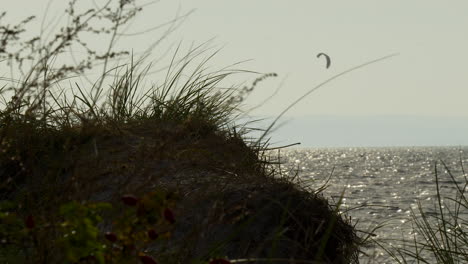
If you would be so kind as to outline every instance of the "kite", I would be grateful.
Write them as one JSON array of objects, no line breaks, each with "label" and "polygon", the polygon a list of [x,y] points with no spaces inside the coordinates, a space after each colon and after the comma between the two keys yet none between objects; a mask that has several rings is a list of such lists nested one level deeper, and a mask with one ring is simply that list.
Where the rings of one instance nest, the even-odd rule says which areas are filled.
[{"label": "kite", "polygon": [[326,60],[326,68],[328,69],[330,67],[331,61],[330,57],[326,54],[324,53],[319,53],[317,56],[317,58],[320,58],[322,55],[325,56]]}]

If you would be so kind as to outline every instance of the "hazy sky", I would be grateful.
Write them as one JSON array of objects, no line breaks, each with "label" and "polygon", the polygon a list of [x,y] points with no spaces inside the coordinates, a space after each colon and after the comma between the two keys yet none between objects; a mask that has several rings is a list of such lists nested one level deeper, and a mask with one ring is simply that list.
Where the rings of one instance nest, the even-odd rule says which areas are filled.
[{"label": "hazy sky", "polygon": [[[431,128],[423,125],[410,128],[404,125],[412,118],[425,117],[434,128],[438,127],[431,118],[458,118],[459,122],[468,121],[468,15],[468,1],[395,0],[389,1],[362,0],[346,1],[311,1],[241,0],[233,1],[211,0],[163,0],[146,8],[129,32],[142,30],[162,23],[173,17],[179,8],[181,13],[196,9],[169,39],[173,42],[181,40],[200,43],[216,36],[213,44],[224,47],[213,63],[222,66],[235,62],[253,59],[241,65],[242,68],[264,72],[277,72],[279,77],[264,83],[255,90],[247,103],[253,105],[272,94],[283,77],[288,76],[282,88],[274,98],[252,114],[266,116],[274,116],[296,99],[322,81],[350,67],[393,53],[400,53],[400,55],[349,74],[325,86],[294,107],[287,115],[294,117],[321,116],[336,116],[349,119],[368,117],[365,126],[372,126],[372,120],[384,120],[389,116],[397,123],[393,125],[409,132],[401,135],[412,135],[417,146],[418,135],[423,127],[430,133]],[[48,0],[2,0],[2,9],[9,11],[11,18],[21,15],[43,14]],[[468,130],[466,125],[454,122],[443,132],[438,132],[440,137],[447,140],[433,144],[467,144]],[[159,30],[139,37],[137,42],[125,38],[121,44],[137,50],[142,49],[159,35]],[[386,135],[394,141],[361,142],[350,140],[341,145],[392,145],[411,144],[411,137],[400,141],[389,133]],[[52,18],[61,12],[66,1],[52,1],[48,16]],[[326,70],[324,58],[315,58],[319,52],[326,52],[332,59],[332,66]],[[323,145],[303,138],[289,139],[293,134],[290,130],[285,138],[290,141],[308,141],[310,145]],[[307,129],[317,125],[312,119],[307,119],[312,123],[303,125],[301,129]],[[456,131],[458,135],[456,141],[450,131]],[[405,121],[400,122],[394,117],[404,117]],[[333,142],[331,135],[327,142]],[[106,2],[97,0],[97,4]]]}]

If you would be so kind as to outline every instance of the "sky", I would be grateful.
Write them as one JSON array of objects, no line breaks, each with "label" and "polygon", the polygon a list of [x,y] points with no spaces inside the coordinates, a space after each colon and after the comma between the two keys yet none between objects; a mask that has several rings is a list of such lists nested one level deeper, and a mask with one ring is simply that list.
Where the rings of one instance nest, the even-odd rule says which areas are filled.
[{"label": "sky", "polygon": [[[468,48],[468,17],[465,12],[468,8],[468,1],[400,0],[384,1],[366,0],[344,1],[324,1],[302,0],[291,1],[263,0],[243,0],[231,1],[209,0],[162,0],[146,7],[127,32],[137,32],[163,23],[178,15],[193,11],[162,46],[181,41],[186,44],[203,42],[213,38],[213,46],[223,48],[211,63],[220,67],[243,61],[239,68],[265,73],[274,72],[279,76],[261,83],[244,104],[247,110],[274,94],[272,98],[260,107],[249,113],[253,117],[273,118],[293,102],[325,80],[352,67],[380,57],[395,53],[399,55],[344,75],[318,89],[288,111],[282,120],[284,124],[272,134],[272,141],[280,145],[299,142],[304,146],[338,147],[357,146],[461,145],[468,145]],[[54,0],[46,10],[48,0],[2,0],[0,11],[7,10],[11,19],[33,14],[42,17],[47,9],[47,19],[59,17],[67,1]],[[133,50],[142,50],[161,34],[162,30],[150,32],[132,39],[121,39],[120,46]],[[331,59],[331,65],[327,70],[323,56],[317,59],[317,53],[327,53]],[[247,83],[253,80],[255,76],[242,76]],[[78,2],[92,5],[92,1],[83,0]],[[98,5],[106,1],[95,0]]]}]

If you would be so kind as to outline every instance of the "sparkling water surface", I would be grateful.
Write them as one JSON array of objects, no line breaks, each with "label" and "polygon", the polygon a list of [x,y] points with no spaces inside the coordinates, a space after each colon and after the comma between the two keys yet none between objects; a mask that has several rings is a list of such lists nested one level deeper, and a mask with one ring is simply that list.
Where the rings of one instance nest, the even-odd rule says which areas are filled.
[{"label": "sparkling water surface", "polygon": [[[339,208],[352,219],[352,223],[356,223],[357,229],[367,231],[380,224],[386,224],[374,232],[374,239],[397,246],[399,246],[398,239],[405,239],[412,240],[414,236],[411,220],[411,210],[418,211],[418,201],[421,201],[423,209],[426,213],[437,213],[433,205],[437,200],[435,178],[435,171],[437,167],[442,197],[454,197],[457,191],[442,161],[446,164],[452,174],[462,186],[465,182],[463,164],[468,164],[468,147],[393,147],[389,148],[301,148],[280,150],[283,173],[296,173],[298,169],[301,180],[305,180],[305,183],[317,188],[326,183],[328,178],[328,186],[323,192],[325,197],[338,201],[344,189],[343,205]],[[377,247],[370,247],[363,250],[371,256],[360,255],[360,263],[395,263],[383,250]],[[468,212],[461,212],[467,217]]]}]

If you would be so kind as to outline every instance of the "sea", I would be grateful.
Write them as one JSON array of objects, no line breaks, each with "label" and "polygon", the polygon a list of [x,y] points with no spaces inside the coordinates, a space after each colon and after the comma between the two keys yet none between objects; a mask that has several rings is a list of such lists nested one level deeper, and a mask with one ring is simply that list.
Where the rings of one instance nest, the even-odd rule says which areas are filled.
[{"label": "sea", "polygon": [[[350,148],[293,148],[277,150],[282,163],[281,170],[286,175],[298,175],[301,183],[312,190],[327,186],[321,193],[331,201],[337,203],[342,196],[342,203],[339,209],[356,227],[360,236],[370,233],[372,238],[388,248],[404,246],[402,240],[411,241],[415,238],[422,238],[420,232],[413,228],[414,223],[412,215],[419,215],[418,204],[421,204],[422,211],[428,215],[435,215],[439,212],[434,205],[437,203],[436,172],[440,186],[440,194],[444,203],[456,197],[457,189],[450,175],[454,176],[456,182],[464,188],[465,179],[464,165],[468,166],[468,146],[458,146],[454,147],[396,147]],[[360,254],[360,263],[399,263],[380,247],[372,244],[362,248],[363,253]],[[468,222],[468,213],[466,208],[462,208],[461,215]],[[430,263],[436,263],[430,254],[426,254]],[[411,258],[407,258],[407,263],[412,263]]]}]

